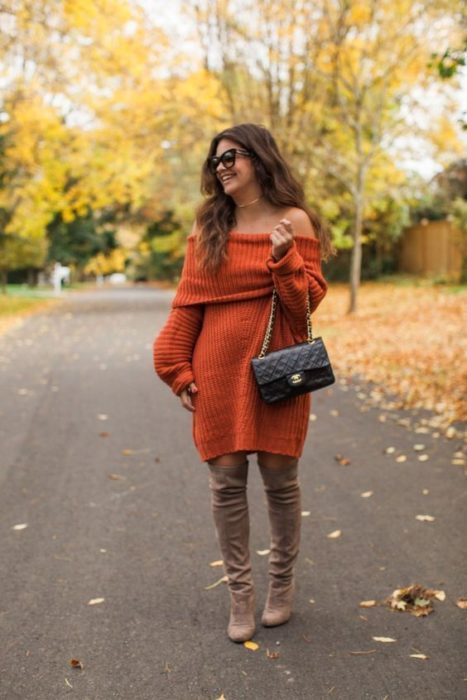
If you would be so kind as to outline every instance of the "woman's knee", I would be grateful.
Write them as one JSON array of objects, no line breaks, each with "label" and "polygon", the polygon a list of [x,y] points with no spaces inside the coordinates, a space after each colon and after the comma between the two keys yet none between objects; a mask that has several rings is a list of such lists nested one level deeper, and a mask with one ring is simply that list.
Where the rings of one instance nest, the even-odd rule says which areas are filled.
[{"label": "woman's knee", "polygon": [[219,456],[208,460],[208,464],[215,466],[225,466],[227,467],[234,466],[245,463],[247,460],[247,452],[243,451],[238,451],[240,452],[231,453]]},{"label": "woman's knee", "polygon": [[298,458],[287,455],[283,455],[265,452],[258,452],[258,465],[266,469],[288,469],[298,464]]}]

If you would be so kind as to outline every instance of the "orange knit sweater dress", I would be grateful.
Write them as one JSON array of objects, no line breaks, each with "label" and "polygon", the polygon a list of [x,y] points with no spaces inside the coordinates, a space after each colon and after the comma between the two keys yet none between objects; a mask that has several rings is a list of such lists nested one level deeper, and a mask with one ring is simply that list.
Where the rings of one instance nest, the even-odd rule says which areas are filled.
[{"label": "orange knit sweater dress", "polygon": [[271,256],[270,233],[243,233],[232,231],[227,242],[227,257],[216,274],[200,270],[195,258],[195,236],[190,236],[180,283],[167,321],[154,343],[154,366],[159,377],[168,384],[177,396],[194,380],[199,392],[193,395],[193,436],[196,447],[203,461],[225,454],[241,451],[253,452],[264,451],[296,457],[301,456],[309,422],[310,395],[306,394],[272,404],[266,404],[260,397],[250,363],[259,353],[265,333],[270,311],[273,286],[277,291],[279,300],[270,351],[306,340],[306,296],[310,294],[312,312],[325,295],[327,287],[321,273],[319,240],[298,235],[288,252],[277,263]]}]

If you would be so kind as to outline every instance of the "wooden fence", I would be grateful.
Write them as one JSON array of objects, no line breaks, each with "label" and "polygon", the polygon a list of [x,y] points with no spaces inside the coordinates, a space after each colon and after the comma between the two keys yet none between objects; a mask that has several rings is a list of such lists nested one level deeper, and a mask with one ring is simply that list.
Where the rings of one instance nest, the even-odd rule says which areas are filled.
[{"label": "wooden fence", "polygon": [[463,247],[462,232],[450,222],[446,220],[422,222],[409,228],[404,232],[401,243],[399,262],[399,270],[403,272],[429,277],[438,277],[453,282],[459,282],[462,276],[463,266]]}]

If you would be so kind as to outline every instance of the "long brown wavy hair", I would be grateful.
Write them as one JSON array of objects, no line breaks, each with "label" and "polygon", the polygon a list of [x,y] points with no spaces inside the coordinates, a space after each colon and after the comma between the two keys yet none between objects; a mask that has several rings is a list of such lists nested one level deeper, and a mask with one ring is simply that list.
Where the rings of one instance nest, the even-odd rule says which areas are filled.
[{"label": "long brown wavy hair", "polygon": [[201,176],[201,191],[206,197],[196,212],[196,222],[198,230],[197,247],[198,258],[202,267],[207,270],[216,271],[226,256],[226,246],[229,233],[235,225],[235,202],[231,197],[225,194],[221,183],[209,167],[209,160],[216,152],[219,142],[223,139],[229,139],[253,154],[252,160],[263,197],[274,206],[283,207],[298,207],[306,212],[321,243],[321,256],[326,260],[333,251],[328,232],[318,215],[307,206],[303,189],[292,173],[288,165],[281,154],[274,138],[266,127],[250,123],[245,123],[225,129],[212,139],[207,158],[203,165]]}]

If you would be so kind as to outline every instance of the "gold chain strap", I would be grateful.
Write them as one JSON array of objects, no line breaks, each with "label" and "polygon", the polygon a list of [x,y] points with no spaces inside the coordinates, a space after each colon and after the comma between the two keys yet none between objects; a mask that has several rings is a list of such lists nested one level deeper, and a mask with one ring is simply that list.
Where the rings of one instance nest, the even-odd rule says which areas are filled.
[{"label": "gold chain strap", "polygon": [[[277,305],[278,295],[276,290],[274,287],[272,295],[272,300],[271,309],[266,332],[258,359],[264,358],[268,351],[271,341]],[[309,293],[307,296],[307,342],[311,344],[313,342],[312,333],[311,311]]]}]

